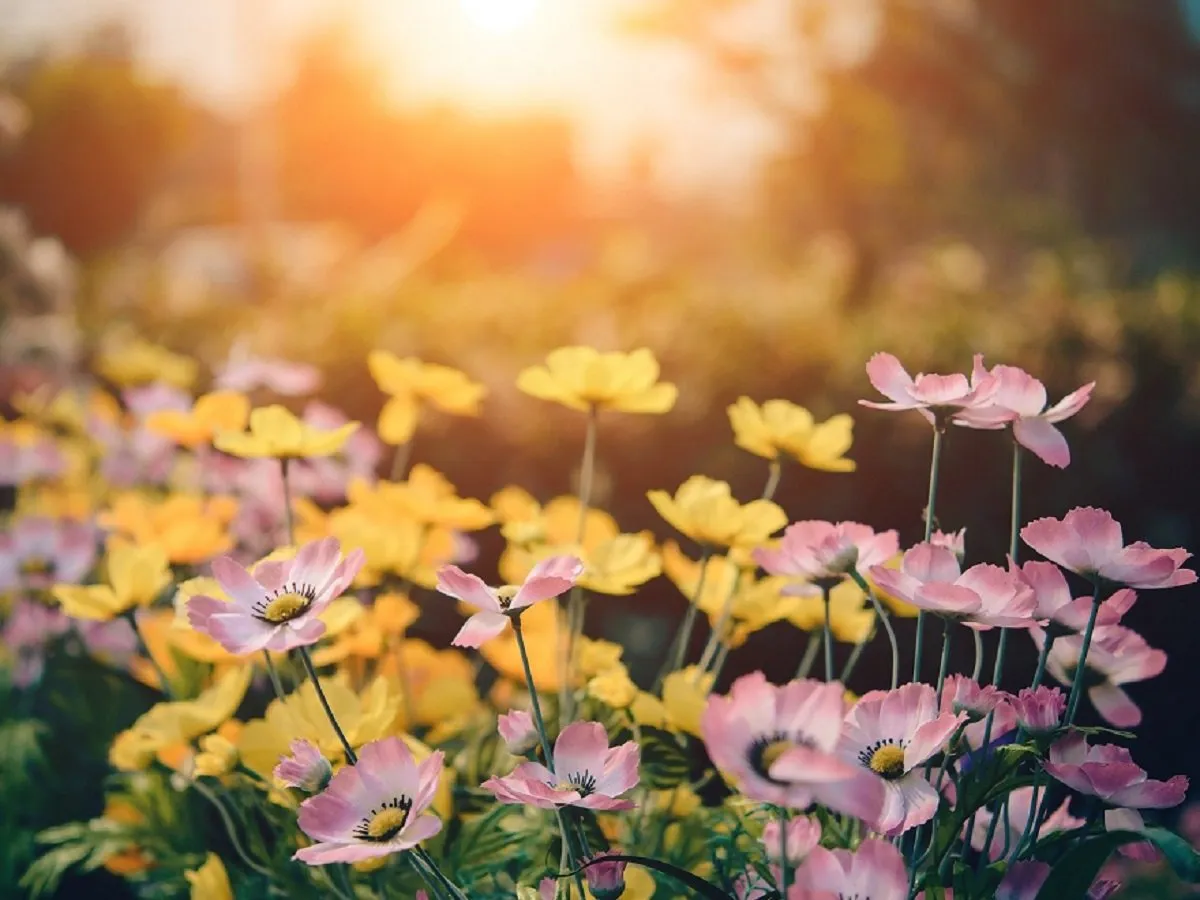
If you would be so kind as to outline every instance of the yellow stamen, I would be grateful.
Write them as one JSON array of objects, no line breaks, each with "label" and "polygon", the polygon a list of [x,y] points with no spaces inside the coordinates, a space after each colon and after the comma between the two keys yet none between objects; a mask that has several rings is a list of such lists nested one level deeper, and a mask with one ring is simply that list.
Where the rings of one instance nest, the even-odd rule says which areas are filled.
[{"label": "yellow stamen", "polygon": [[396,836],[405,826],[408,816],[408,809],[403,807],[387,807],[374,815],[367,824],[365,830],[367,839],[374,841],[386,842]]},{"label": "yellow stamen", "polygon": [[29,558],[22,561],[20,565],[20,572],[24,575],[44,575],[49,573],[51,569],[51,565],[48,561],[38,558]]},{"label": "yellow stamen", "polygon": [[880,747],[873,752],[868,764],[870,769],[882,777],[888,779],[898,778],[904,774],[905,769],[904,760],[905,756],[903,748],[894,744],[888,744]]},{"label": "yellow stamen", "polygon": [[504,585],[496,589],[496,593],[502,610],[507,610],[520,587],[513,585]]},{"label": "yellow stamen", "polygon": [[274,624],[279,624],[292,620],[304,612],[312,602],[307,598],[297,593],[286,593],[275,598],[268,603],[261,613],[263,619]]},{"label": "yellow stamen", "polygon": [[763,770],[769,772],[774,763],[785,753],[796,746],[793,742],[786,740],[777,740],[767,745],[762,752],[762,764]]}]

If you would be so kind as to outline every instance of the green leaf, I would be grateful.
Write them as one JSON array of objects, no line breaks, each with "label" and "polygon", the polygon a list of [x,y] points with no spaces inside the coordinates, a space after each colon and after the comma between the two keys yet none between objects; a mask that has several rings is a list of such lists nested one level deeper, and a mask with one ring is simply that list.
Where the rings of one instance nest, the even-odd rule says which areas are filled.
[{"label": "green leaf", "polygon": [[655,789],[667,789],[675,787],[688,780],[690,773],[690,761],[685,747],[681,745],[675,735],[663,730],[645,727],[642,731],[640,771],[643,783]]},{"label": "green leaf", "polygon": [[1188,881],[1200,880],[1200,855],[1181,837],[1161,828],[1148,828],[1143,831],[1111,831],[1096,835],[1068,851],[1059,859],[1037,896],[1037,900],[1084,900],[1088,890],[1108,858],[1121,846],[1128,843],[1147,841],[1154,843],[1164,854],[1181,879]]},{"label": "green leaf", "polygon": [[1200,854],[1182,837],[1166,829],[1155,827],[1143,829],[1141,835],[1156,845],[1163,853],[1178,877],[1183,881],[1190,883],[1200,882]]},{"label": "green leaf", "polygon": [[607,861],[622,861],[658,871],[668,875],[700,896],[712,900],[736,900],[728,894],[690,872],[660,860],[644,857],[613,854],[605,854],[603,858],[584,864],[579,871],[589,868],[592,865]]}]

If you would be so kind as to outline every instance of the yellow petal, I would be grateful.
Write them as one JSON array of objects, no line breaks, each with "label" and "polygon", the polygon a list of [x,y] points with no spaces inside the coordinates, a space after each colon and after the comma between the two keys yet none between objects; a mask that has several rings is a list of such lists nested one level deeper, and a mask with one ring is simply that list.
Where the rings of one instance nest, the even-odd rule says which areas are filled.
[{"label": "yellow petal", "polygon": [[575,410],[587,411],[591,405],[581,399],[578,395],[560,382],[544,367],[532,367],[524,370],[518,375],[517,386],[522,392],[539,399],[556,402]]},{"label": "yellow petal", "polygon": [[417,402],[411,395],[399,395],[391,398],[386,402],[380,414],[377,425],[380,438],[386,443],[395,446],[406,444],[411,440],[416,429],[419,410]]}]

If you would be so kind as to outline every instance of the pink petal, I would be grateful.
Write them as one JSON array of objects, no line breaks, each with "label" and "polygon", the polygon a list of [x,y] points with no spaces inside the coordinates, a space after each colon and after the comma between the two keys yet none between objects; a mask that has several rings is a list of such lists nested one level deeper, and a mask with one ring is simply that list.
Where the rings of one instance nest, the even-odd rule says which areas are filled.
[{"label": "pink petal", "polygon": [[936,814],[939,802],[939,796],[934,788],[921,772],[911,772],[893,784],[898,788],[903,797],[904,817],[901,825],[890,830],[890,834],[902,833],[927,822]]},{"label": "pink petal", "polygon": [[607,811],[617,811],[630,810],[636,808],[636,804],[632,801],[613,798],[598,793],[588,795],[572,805],[593,809]]},{"label": "pink petal", "polygon": [[997,380],[996,389],[991,399],[991,403],[1009,410],[1021,417],[1033,417],[1041,414],[1047,402],[1046,389],[1042,382],[1024,370],[1014,366],[998,365],[993,369],[992,374]]},{"label": "pink petal", "polygon": [[558,596],[571,588],[583,570],[583,564],[578,558],[571,556],[556,556],[545,560],[534,567],[516,594],[512,602],[512,609],[526,608],[536,602]]},{"label": "pink petal", "polygon": [[923,583],[953,583],[961,573],[960,563],[956,554],[948,548],[927,543],[922,543],[916,545],[904,554],[901,570],[907,575]]},{"label": "pink petal", "polygon": [[970,387],[966,376],[958,373],[948,375],[932,374],[923,374],[918,376],[909,392],[913,399],[917,400],[924,405],[937,406],[949,405],[961,400],[970,394]]},{"label": "pink petal", "polygon": [[981,606],[980,598],[975,592],[967,588],[941,583],[924,584],[910,600],[911,604],[925,610],[948,615],[965,615],[977,612]]},{"label": "pink petal", "polygon": [[205,595],[196,595],[187,602],[187,614],[189,622],[193,628],[205,634],[209,634],[209,619],[216,614],[231,612],[231,604]]},{"label": "pink petal", "polygon": [[1056,404],[1044,411],[1043,418],[1053,423],[1060,422],[1077,414],[1087,403],[1095,386],[1095,382],[1090,382],[1065,396]]},{"label": "pink petal", "polygon": [[353,863],[388,855],[399,850],[389,843],[352,842],[354,843],[319,843],[296,851],[293,858],[309,865],[324,865],[336,863]]},{"label": "pink petal", "polygon": [[1111,725],[1118,728],[1132,728],[1139,725],[1142,719],[1142,714],[1139,708],[1121,688],[1114,684],[1107,683],[1091,688],[1088,692],[1088,696],[1101,718]]},{"label": "pink petal", "polygon": [[1064,518],[1064,523],[1077,534],[1079,539],[1089,555],[1095,569],[1100,568],[1120,553],[1123,545],[1123,537],[1120,525],[1111,514],[1105,510],[1089,507],[1078,507],[1068,512]]},{"label": "pink petal", "polygon": [[1151,808],[1169,808],[1182,803],[1186,796],[1190,780],[1181,774],[1164,781],[1147,780],[1124,788],[1113,793],[1108,799],[1113,804],[1140,809]]},{"label": "pink petal", "polygon": [[228,651],[237,655],[244,655],[264,649],[275,635],[277,627],[241,612],[230,612],[210,615],[208,619],[208,633]]},{"label": "pink petal", "polygon": [[904,765],[906,770],[914,769],[945,748],[953,734],[962,723],[966,722],[968,717],[966,713],[956,715],[947,713],[940,716],[919,726],[904,751]]},{"label": "pink petal", "polygon": [[266,645],[266,649],[281,652],[285,652],[299,647],[310,646],[320,640],[325,633],[326,629],[324,622],[316,618],[309,618],[306,613],[306,617],[297,618],[281,627],[276,627],[275,632]]},{"label": "pink petal", "polygon": [[1055,425],[1040,417],[1018,419],[1014,422],[1013,435],[1018,443],[1029,450],[1045,463],[1058,468],[1066,468],[1070,461],[1070,450],[1065,438]]},{"label": "pink petal", "polygon": [[435,836],[442,830],[443,824],[439,817],[433,814],[426,814],[420,816],[403,830],[391,843],[394,850],[407,849],[414,846]]},{"label": "pink petal", "polygon": [[635,741],[628,741],[608,751],[605,761],[603,774],[597,779],[596,792],[612,796],[617,796],[636,786],[639,780],[640,747]]},{"label": "pink petal", "polygon": [[771,779],[794,784],[811,785],[847,782],[855,780],[860,775],[861,769],[830,753],[826,753],[801,746],[797,746],[784,752],[769,769]]},{"label": "pink petal", "polygon": [[451,642],[452,646],[461,647],[477,648],[487,641],[501,634],[508,624],[508,618],[503,614],[496,612],[479,612],[469,617]]},{"label": "pink petal", "polygon": [[1027,545],[1048,559],[1070,570],[1077,572],[1088,572],[1092,567],[1092,559],[1076,532],[1065,523],[1057,519],[1047,517],[1032,521],[1021,529],[1021,536]]},{"label": "pink petal", "polygon": [[357,767],[361,774],[369,773],[379,784],[383,794],[415,798],[419,787],[416,763],[411,752],[402,739],[393,736],[366,744],[359,750]]},{"label": "pink petal", "polygon": [[228,556],[220,556],[212,562],[212,573],[226,594],[240,607],[250,609],[267,595],[264,589],[247,571]]},{"label": "pink petal", "polygon": [[437,575],[437,590],[444,594],[467,602],[483,612],[498,613],[501,608],[494,592],[477,576],[466,573],[453,564],[439,568]]},{"label": "pink petal", "polygon": [[880,393],[891,400],[901,404],[910,404],[912,400],[910,391],[914,384],[913,379],[894,355],[880,352],[873,355],[866,365],[866,370],[869,381]]},{"label": "pink petal", "polygon": [[561,779],[568,780],[573,776],[588,772],[597,777],[603,770],[608,750],[608,738],[604,726],[596,722],[574,722],[562,729],[555,742],[554,749],[554,771]]}]

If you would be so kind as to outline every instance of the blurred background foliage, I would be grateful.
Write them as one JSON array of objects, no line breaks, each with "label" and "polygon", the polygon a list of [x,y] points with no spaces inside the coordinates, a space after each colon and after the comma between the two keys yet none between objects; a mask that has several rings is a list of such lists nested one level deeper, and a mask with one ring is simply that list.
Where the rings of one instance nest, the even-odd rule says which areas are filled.
[{"label": "blurred background foliage", "polygon": [[[668,536],[644,496],[697,472],[730,480],[743,500],[760,492],[766,468],[733,446],[724,408],[739,396],[792,398],[820,415],[855,411],[855,476],[786,471],[778,498],[793,518],[856,518],[918,538],[929,438],[923,422],[855,409],[869,392],[862,366],[873,351],[892,350],[915,370],[964,370],[973,352],[1028,368],[1047,383],[1053,399],[1095,378],[1096,398],[1068,427],[1074,462],[1065,472],[1027,466],[1025,519],[1087,503],[1112,509],[1132,537],[1170,546],[1200,545],[1200,232],[1200,41],[1195,4],[1165,0],[1028,3],[1021,0],[779,0],[787,29],[743,29],[748,0],[648,0],[614,23],[628,41],[681,49],[697,62],[714,97],[734,96],[768,120],[777,139],[751,190],[735,198],[661,191],[650,145],[632,153],[618,173],[599,180],[578,164],[571,118],[543,107],[488,114],[450,103],[398,104],[339,23],[291,46],[290,78],[245,116],[216,110],[138,65],[133,33],[116,22],[67,47],[33,47],[8,59],[0,83],[24,114],[0,116],[0,200],[22,211],[32,234],[57,236],[78,265],[70,302],[4,284],[1,396],[42,376],[47,359],[83,362],[119,330],[132,331],[215,364],[234,346],[315,363],[326,373],[325,398],[370,424],[383,402],[366,370],[365,353],[377,347],[457,366],[489,386],[482,419],[423,423],[415,451],[475,497],[518,482],[542,500],[571,489],[583,438],[581,420],[518,394],[514,375],[560,344],[653,348],[681,399],[669,417],[601,419],[598,496],[628,532],[649,526]],[[1188,652],[1200,620],[1195,594],[1142,600],[1129,623],[1170,654],[1165,690],[1136,690],[1147,717],[1138,758],[1155,774],[1200,773],[1192,747],[1200,722]],[[1000,559],[1008,542],[1008,448],[991,434],[954,432],[950,440],[939,515],[945,528],[967,527],[970,559]],[[663,578],[636,597],[591,605],[596,629],[627,640],[632,664],[652,665],[683,602]],[[790,652],[769,629],[729,664],[727,678],[753,660],[775,677],[791,673]],[[870,23],[870,42],[845,40],[847,9]],[[859,668],[860,690],[882,676],[882,659]],[[1016,642],[1019,665],[1033,666],[1033,651]]]}]

